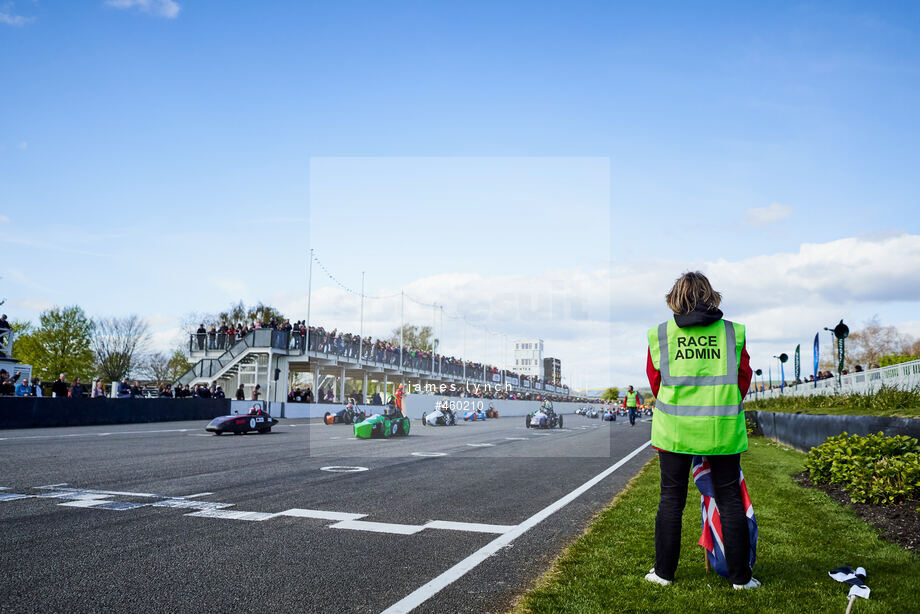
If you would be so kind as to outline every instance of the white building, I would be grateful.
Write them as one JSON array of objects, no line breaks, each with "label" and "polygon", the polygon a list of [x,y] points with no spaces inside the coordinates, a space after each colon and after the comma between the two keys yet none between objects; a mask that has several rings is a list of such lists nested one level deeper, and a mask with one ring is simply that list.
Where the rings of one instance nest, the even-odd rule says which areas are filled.
[{"label": "white building", "polygon": [[525,375],[533,377],[543,378],[543,339],[524,339],[515,341],[514,348],[514,363],[511,369]]}]

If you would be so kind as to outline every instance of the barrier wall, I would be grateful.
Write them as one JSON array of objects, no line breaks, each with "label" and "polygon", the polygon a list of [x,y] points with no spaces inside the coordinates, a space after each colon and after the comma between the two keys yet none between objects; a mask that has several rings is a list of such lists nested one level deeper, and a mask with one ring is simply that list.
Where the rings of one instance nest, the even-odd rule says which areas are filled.
[{"label": "barrier wall", "polygon": [[0,397],[0,429],[94,425],[177,421],[193,420],[208,421],[215,417],[228,414],[230,410],[230,401],[226,399],[119,399],[104,398],[94,399]]},{"label": "barrier wall", "polygon": [[[197,420],[208,421],[218,416],[247,413],[255,403],[274,416],[286,418],[322,418],[326,412],[335,412],[342,408],[343,404],[316,404],[257,401],[238,401],[227,399],[173,399],[167,398],[145,399],[119,399],[107,398],[93,399],[0,397],[0,429],[97,425]],[[540,401],[517,401],[450,398],[456,412],[463,413],[479,407],[486,410],[491,402],[501,416],[523,416],[539,408]],[[442,397],[410,394],[406,398],[406,415],[414,419],[433,409]],[[585,404],[570,402],[556,402],[553,406],[558,413],[569,414]],[[369,414],[381,413],[382,405],[359,405]]]},{"label": "barrier wall", "polygon": [[920,439],[920,419],[843,415],[818,415],[757,411],[747,411],[748,417],[752,418],[762,429],[766,437],[805,452],[822,443],[829,437],[844,433],[861,435],[882,432],[886,435],[906,435]]}]

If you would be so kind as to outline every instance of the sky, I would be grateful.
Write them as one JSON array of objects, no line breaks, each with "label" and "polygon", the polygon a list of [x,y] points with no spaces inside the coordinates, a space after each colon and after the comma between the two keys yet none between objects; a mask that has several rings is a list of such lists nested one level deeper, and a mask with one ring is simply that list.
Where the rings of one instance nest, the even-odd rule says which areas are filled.
[{"label": "sky", "polygon": [[843,318],[855,328],[872,316],[920,337],[920,185],[917,181],[920,92],[920,8],[914,3],[733,3],[501,2],[248,2],[172,0],[0,0],[0,299],[11,318],[35,320],[48,306],[79,304],[92,316],[139,314],[150,322],[156,348],[172,348],[190,314],[215,312],[238,300],[271,302],[297,320],[306,316],[310,248],[335,281],[314,262],[310,321],[350,331],[361,328],[361,272],[369,298],[364,301],[364,332],[382,337],[405,320],[436,325],[446,352],[503,364],[514,338],[540,337],[576,387],[644,384],[645,330],[669,316],[662,297],[681,271],[700,268],[723,293],[726,317],[747,324],[752,365],[766,369],[775,354],[809,346],[815,332]]}]

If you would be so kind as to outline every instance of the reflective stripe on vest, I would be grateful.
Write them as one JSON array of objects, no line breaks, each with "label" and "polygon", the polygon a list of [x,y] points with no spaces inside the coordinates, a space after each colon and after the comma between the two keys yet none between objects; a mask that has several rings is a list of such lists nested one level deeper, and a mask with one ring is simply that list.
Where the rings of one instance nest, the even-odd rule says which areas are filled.
[{"label": "reflective stripe on vest", "polygon": [[719,376],[670,376],[668,336],[668,322],[661,323],[658,327],[658,339],[660,358],[659,370],[661,374],[661,384],[667,386],[697,386],[738,385],[738,366],[735,353],[736,339],[735,330],[733,324],[727,320],[723,320],[725,328],[726,341],[725,345],[729,349],[726,353],[726,374]]},{"label": "reflective stripe on vest", "polygon": [[742,404],[714,406],[699,406],[677,405],[671,405],[660,401],[656,401],[655,410],[666,414],[678,416],[736,416],[744,409]]}]

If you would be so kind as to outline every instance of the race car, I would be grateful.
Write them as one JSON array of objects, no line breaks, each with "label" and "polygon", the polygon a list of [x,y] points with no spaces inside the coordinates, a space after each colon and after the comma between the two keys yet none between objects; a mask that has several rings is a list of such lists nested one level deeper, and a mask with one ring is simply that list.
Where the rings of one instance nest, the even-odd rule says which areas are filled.
[{"label": "race car", "polygon": [[478,409],[467,412],[463,417],[463,421],[481,421],[486,420],[487,416],[485,412],[481,409]]},{"label": "race car", "polygon": [[409,419],[398,412],[387,415],[374,414],[362,421],[354,425],[354,436],[357,438],[388,438],[392,436],[402,435],[405,436],[409,434],[410,430],[410,423]]},{"label": "race car", "polygon": [[423,411],[422,420],[422,425],[425,426],[429,425],[434,426],[450,426],[456,424],[456,417],[447,400],[445,399],[440,403],[430,412],[426,414]]},{"label": "race car", "polygon": [[486,413],[486,417],[491,419],[498,418],[498,412],[494,407],[494,405],[490,403],[488,408],[485,413]]},{"label": "race car", "polygon": [[545,401],[537,411],[527,415],[525,421],[525,428],[563,428],[563,416],[557,415],[553,409],[552,404]]},{"label": "race car", "polygon": [[602,416],[602,420],[607,421],[616,421],[617,415],[615,411],[610,408],[604,410]]},{"label": "race car", "polygon": [[351,424],[363,421],[367,416],[365,410],[355,406],[353,399],[349,399],[348,405],[334,413],[326,412],[324,416],[324,420],[325,424],[331,424],[338,423]]},{"label": "race car", "polygon": [[588,409],[585,415],[586,417],[594,419],[594,418],[598,418],[599,414],[598,410],[594,408],[590,408],[592,409]]},{"label": "race car", "polygon": [[236,434],[245,434],[251,431],[255,431],[261,434],[270,432],[272,427],[278,424],[278,420],[272,417],[258,406],[253,406],[249,413],[244,415],[233,415],[218,417],[212,420],[206,427],[206,431],[212,432],[216,435],[220,435],[226,432]]}]

